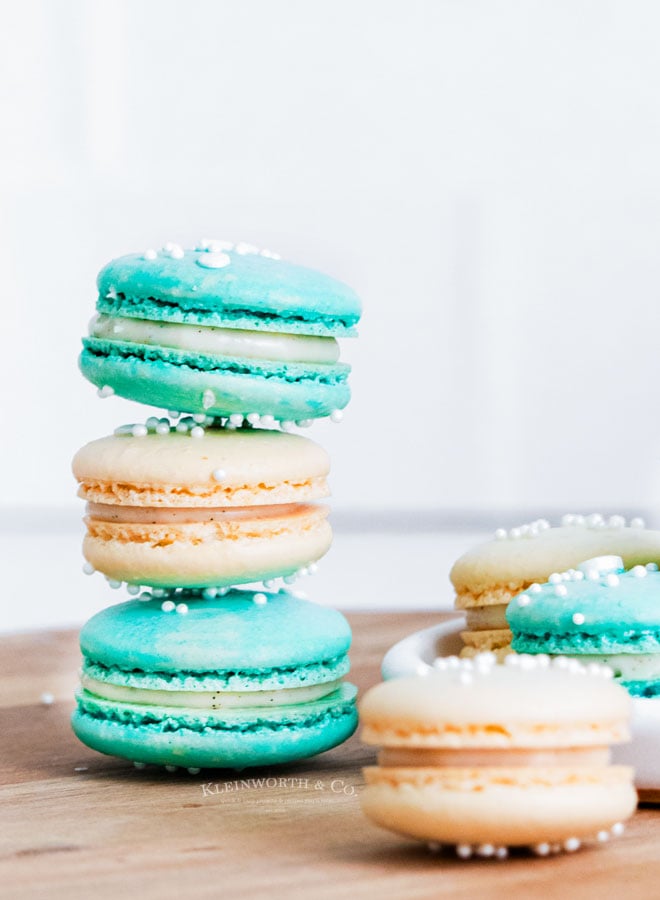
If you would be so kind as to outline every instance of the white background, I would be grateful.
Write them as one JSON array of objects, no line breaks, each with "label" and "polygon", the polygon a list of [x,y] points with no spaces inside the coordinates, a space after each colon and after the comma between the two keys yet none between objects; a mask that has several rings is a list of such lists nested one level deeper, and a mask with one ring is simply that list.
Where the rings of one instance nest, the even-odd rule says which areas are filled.
[{"label": "white background", "polygon": [[651,0],[557,0],[553,3],[467,0],[297,0],[77,1],[6,3],[0,35],[0,267],[3,296],[2,408],[3,528],[41,519],[69,528],[79,511],[68,463],[78,445],[146,414],[139,406],[115,398],[101,402],[75,369],[79,340],[93,311],[96,272],[110,257],[173,240],[189,243],[205,236],[251,241],[347,281],[362,295],[366,310],[359,340],[344,342],[345,355],[354,365],[352,403],[341,426],[319,424],[311,432],[332,453],[336,521],[394,524],[403,509],[408,523],[510,522],[513,512],[640,511],[654,519],[660,437],[659,287],[660,283],[660,6]]}]

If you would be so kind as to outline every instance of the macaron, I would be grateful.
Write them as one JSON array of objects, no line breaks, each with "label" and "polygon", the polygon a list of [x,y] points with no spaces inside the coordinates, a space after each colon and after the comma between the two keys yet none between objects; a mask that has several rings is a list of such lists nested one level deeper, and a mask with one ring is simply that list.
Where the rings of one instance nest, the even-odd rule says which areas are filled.
[{"label": "macaron", "polygon": [[462,655],[468,656],[485,651],[494,651],[501,657],[510,651],[511,633],[506,617],[507,606],[511,599],[534,583],[547,581],[551,574],[573,568],[586,559],[613,554],[622,557],[627,568],[649,562],[660,562],[660,531],[646,530],[642,519],[632,519],[628,525],[622,516],[611,516],[608,520],[597,514],[586,516],[569,514],[563,517],[561,526],[553,527],[544,519],[508,530],[498,529],[493,539],[468,550],[453,566],[449,576],[456,591],[455,607],[466,613],[466,629],[461,633],[465,645]]},{"label": "macaron", "polygon": [[632,814],[637,803],[630,767],[610,764],[610,745],[629,739],[628,726],[631,703],[628,694],[611,680],[611,672],[603,666],[584,667],[574,661],[508,656],[505,665],[495,665],[495,654],[484,654],[473,659],[445,658],[437,661],[439,667],[425,675],[395,679],[372,688],[361,700],[362,741],[382,747],[377,765],[365,769],[366,788],[361,795],[362,809],[373,822],[392,831],[434,844],[455,845],[458,856],[507,856],[508,847],[528,846],[541,856],[559,850],[576,850],[585,839],[605,840],[622,830],[622,822]]},{"label": "macaron", "polygon": [[97,312],[84,343],[79,365],[84,376],[99,388],[103,397],[112,393],[156,407],[218,417],[234,415],[272,418],[282,421],[305,421],[340,413],[349,401],[348,365],[340,361],[337,338],[353,336],[361,313],[360,299],[348,286],[330,277],[280,259],[276,255],[245,244],[206,240],[190,251],[170,242],[161,250],[125,255],[108,263],[99,274]]},{"label": "macaron", "polygon": [[609,556],[586,561],[575,571],[555,574],[550,583],[533,585],[510,602],[506,613],[513,635],[512,646],[515,652],[531,654],[556,654],[574,657],[586,663],[599,662],[611,668],[617,681],[635,697],[660,697],[660,575],[657,564],[638,565],[625,572],[621,558]]},{"label": "macaron", "polygon": [[167,613],[158,601],[130,600],[102,610],[86,623],[79,638],[83,657],[80,690],[72,720],[73,730],[83,743],[103,753],[144,763],[191,768],[240,768],[288,762],[326,751],[347,739],[356,728],[355,688],[342,680],[349,669],[350,628],[341,613],[300,600],[284,592],[260,593],[234,590],[221,597],[204,600],[182,594],[179,604]]},{"label": "macaron", "polygon": [[79,495],[88,502],[83,552],[88,564],[112,581],[166,588],[177,587],[199,588],[255,582],[292,575],[320,558],[330,547],[332,535],[327,519],[328,507],[315,501],[328,496],[329,457],[321,447],[304,437],[275,430],[245,430],[209,429],[196,438],[165,426],[165,434],[141,425],[139,435],[122,432],[93,441],[79,450],[73,461],[73,473],[80,484]]}]

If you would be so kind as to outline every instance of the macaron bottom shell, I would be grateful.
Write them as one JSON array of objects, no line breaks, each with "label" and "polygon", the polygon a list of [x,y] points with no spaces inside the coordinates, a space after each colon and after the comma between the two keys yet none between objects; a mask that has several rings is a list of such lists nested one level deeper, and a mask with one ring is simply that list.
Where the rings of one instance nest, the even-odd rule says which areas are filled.
[{"label": "macaron bottom shell", "polygon": [[99,524],[83,540],[83,554],[87,562],[110,579],[140,585],[197,588],[251,583],[291,575],[303,567],[320,559],[331,546],[332,531],[325,517],[326,507],[313,507],[308,515],[293,515],[264,524],[257,521],[252,529],[248,522],[241,532],[225,537],[216,535],[214,524],[202,523],[173,529],[165,526],[154,526],[149,534],[145,526],[120,526],[113,524]]},{"label": "macaron bottom shell", "polygon": [[334,411],[343,409],[349,403],[350,393],[347,378],[350,367],[343,363],[320,365],[263,361],[252,359],[225,358],[191,354],[165,348],[86,339],[79,363],[83,376],[99,388],[109,387],[119,396],[158,407],[194,414],[221,416],[256,413],[260,415],[270,415],[279,420],[300,420],[327,417]]},{"label": "macaron bottom shell", "polygon": [[389,830],[421,840],[449,844],[486,844],[523,846],[562,841],[572,838],[588,839],[628,818],[636,809],[637,795],[631,783],[632,769],[624,766],[609,766],[601,769],[582,768],[560,769],[505,768],[472,770],[454,769],[388,769],[370,767],[364,770],[367,786],[359,797],[364,813],[376,824]]},{"label": "macaron bottom shell", "polygon": [[78,705],[71,719],[73,731],[84,744],[102,753],[144,763],[201,768],[243,768],[284,763],[312,756],[335,747],[350,737],[357,727],[356,688],[346,682],[336,691],[320,700],[284,707],[228,711],[205,714],[197,710],[146,706],[107,701],[83,691],[76,696]]}]

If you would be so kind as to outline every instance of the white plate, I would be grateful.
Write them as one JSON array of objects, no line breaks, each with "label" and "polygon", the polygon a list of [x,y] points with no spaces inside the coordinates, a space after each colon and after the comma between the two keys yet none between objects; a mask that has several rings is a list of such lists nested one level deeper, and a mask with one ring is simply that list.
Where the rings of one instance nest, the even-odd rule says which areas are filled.
[{"label": "white plate", "polygon": [[[613,762],[631,765],[635,768],[635,781],[637,789],[644,792],[643,800],[660,800],[656,793],[660,791],[660,699],[633,699],[632,742],[613,748]],[[465,629],[465,617],[459,614],[457,617],[410,635],[393,646],[385,655],[382,665],[382,675],[385,680],[417,673],[421,663],[432,664],[435,657],[455,655],[461,651],[460,631]]]}]

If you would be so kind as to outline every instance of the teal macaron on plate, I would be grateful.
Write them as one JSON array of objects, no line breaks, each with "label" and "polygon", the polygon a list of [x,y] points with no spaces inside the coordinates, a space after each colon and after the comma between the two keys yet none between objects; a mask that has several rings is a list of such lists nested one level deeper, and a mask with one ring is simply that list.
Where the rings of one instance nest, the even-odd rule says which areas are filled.
[{"label": "teal macaron on plate", "polygon": [[101,752],[135,761],[139,765],[150,764],[188,768],[242,768],[285,763],[317,754],[344,742],[357,727],[356,688],[342,680],[349,670],[350,627],[339,612],[295,598],[291,594],[236,590],[208,599],[182,590],[171,613],[157,600],[130,600],[102,610],[84,625],[80,640],[83,657],[80,689],[72,719],[73,730],[82,742]]}]

